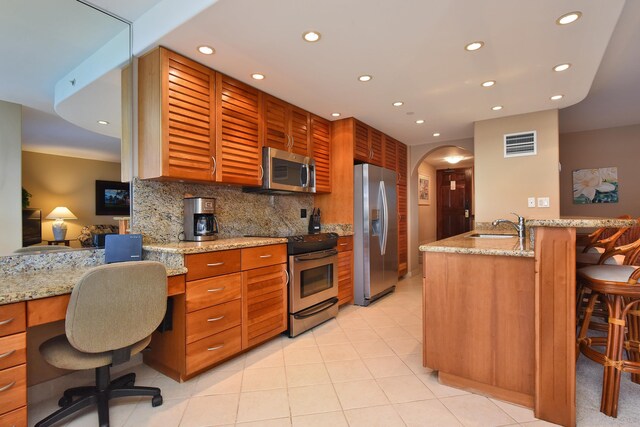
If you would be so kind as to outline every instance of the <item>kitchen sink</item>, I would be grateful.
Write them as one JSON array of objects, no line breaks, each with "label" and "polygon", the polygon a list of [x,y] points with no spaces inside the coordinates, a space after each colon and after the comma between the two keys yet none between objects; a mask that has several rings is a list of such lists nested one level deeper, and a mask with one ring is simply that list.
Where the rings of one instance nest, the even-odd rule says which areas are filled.
[{"label": "kitchen sink", "polygon": [[517,236],[516,234],[501,234],[479,233],[475,233],[470,235],[467,237],[474,238],[499,239],[506,238],[518,237]]}]

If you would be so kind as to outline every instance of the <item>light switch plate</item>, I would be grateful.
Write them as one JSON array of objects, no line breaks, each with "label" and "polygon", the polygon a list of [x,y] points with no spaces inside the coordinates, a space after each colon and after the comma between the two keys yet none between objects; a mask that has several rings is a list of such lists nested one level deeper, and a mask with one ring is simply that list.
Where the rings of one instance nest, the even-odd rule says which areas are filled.
[{"label": "light switch plate", "polygon": [[537,199],[537,204],[539,208],[549,208],[550,204],[549,198],[547,197],[542,197]]},{"label": "light switch plate", "polygon": [[535,197],[529,197],[528,200],[528,207],[531,208],[535,208],[536,202]]}]

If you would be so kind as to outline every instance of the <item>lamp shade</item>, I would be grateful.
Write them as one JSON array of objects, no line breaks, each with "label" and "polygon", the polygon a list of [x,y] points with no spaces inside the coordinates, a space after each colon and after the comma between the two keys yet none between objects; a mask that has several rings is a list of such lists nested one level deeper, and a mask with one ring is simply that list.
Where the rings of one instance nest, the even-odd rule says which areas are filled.
[{"label": "lamp shade", "polygon": [[57,207],[46,216],[46,219],[77,219],[77,217],[66,207]]}]

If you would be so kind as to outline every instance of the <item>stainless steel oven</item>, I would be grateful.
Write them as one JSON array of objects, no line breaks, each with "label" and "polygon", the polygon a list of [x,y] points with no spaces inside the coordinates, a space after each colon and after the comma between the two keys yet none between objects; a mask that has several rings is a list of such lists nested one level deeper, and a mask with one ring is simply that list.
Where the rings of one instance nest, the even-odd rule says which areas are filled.
[{"label": "stainless steel oven", "polygon": [[324,245],[332,244],[331,249],[316,250],[311,252],[294,254],[289,254],[289,273],[290,277],[289,290],[289,336],[293,337],[319,324],[336,316],[338,312],[338,290],[337,253],[335,246],[337,238],[331,237],[331,242]]}]

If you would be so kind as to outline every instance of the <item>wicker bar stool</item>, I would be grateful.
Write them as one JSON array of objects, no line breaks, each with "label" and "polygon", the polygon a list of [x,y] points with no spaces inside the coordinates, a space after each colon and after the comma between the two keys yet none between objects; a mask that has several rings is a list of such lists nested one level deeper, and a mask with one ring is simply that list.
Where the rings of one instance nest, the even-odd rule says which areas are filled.
[{"label": "wicker bar stool", "polygon": [[[640,285],[638,281],[640,277],[640,267],[628,265],[623,266],[599,265],[582,268],[577,272],[578,278],[591,293],[577,340],[577,347],[582,354],[603,366],[603,380],[600,412],[612,417],[617,417],[619,391],[622,371],[631,373],[633,382],[640,384]],[[598,300],[605,305],[608,312],[608,328],[607,335],[603,337],[587,337],[593,309]],[[627,358],[623,358],[623,350],[626,350]],[[603,351],[596,350],[601,347]]]},{"label": "wicker bar stool", "polygon": [[[604,227],[598,229],[582,238],[576,245],[576,253],[598,252],[601,253],[615,245],[615,242],[618,238],[628,227],[616,228],[610,228]],[[625,214],[617,217],[617,219],[631,219],[630,215]]]},{"label": "wicker bar stool", "polygon": [[576,264],[578,268],[593,265],[602,264],[621,265],[628,264],[626,261],[628,255],[633,252],[640,242],[640,218],[637,219],[638,224],[630,227],[624,227],[619,229],[609,237],[584,248],[583,251],[576,254]]}]

